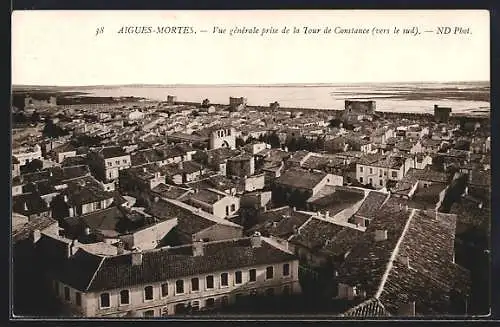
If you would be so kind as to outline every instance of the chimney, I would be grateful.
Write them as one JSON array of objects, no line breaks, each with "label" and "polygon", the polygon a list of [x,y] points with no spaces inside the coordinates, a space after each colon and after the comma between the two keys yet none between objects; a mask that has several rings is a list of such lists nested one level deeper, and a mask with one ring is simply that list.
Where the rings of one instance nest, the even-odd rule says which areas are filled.
[{"label": "chimney", "polygon": [[251,242],[252,248],[257,248],[261,247],[262,240],[261,237],[261,233],[257,231],[251,236]]},{"label": "chimney", "polygon": [[178,164],[178,168],[179,170],[183,170],[183,163],[181,160]]},{"label": "chimney", "polygon": [[39,242],[38,241],[41,237],[41,231],[37,229],[35,229],[32,234],[32,239],[33,243]]},{"label": "chimney", "polygon": [[28,211],[28,209],[27,202],[24,202],[24,211]]},{"label": "chimney", "polygon": [[297,208],[295,207],[293,207],[293,211],[295,212]]},{"label": "chimney", "polygon": [[387,240],[387,230],[375,230],[375,241],[382,241]]},{"label": "chimney", "polygon": [[132,252],[131,255],[131,262],[132,266],[138,266],[142,265],[143,256],[142,252],[138,251],[139,252]]},{"label": "chimney", "polygon": [[143,167],[143,172],[146,173],[147,172],[147,168],[145,167]]},{"label": "chimney", "polygon": [[408,207],[409,209],[408,205],[405,205],[405,211],[408,211]]},{"label": "chimney", "polygon": [[325,212],[325,219],[329,219],[330,218],[329,213],[329,212],[327,209]]},{"label": "chimney", "polygon": [[279,223],[275,221],[274,220],[272,224],[274,228],[276,228],[278,224]]},{"label": "chimney", "polygon": [[75,238],[69,245],[68,243],[68,248],[67,257],[69,258],[73,256],[77,251],[79,249],[78,242]]},{"label": "chimney", "polygon": [[68,200],[68,196],[66,195],[64,195],[64,202],[66,202],[67,204]]},{"label": "chimney", "polygon": [[193,242],[192,245],[193,256],[203,256],[204,254],[204,247],[203,240],[200,239]]},{"label": "chimney", "polygon": [[299,235],[300,233],[300,231],[297,225],[293,225],[293,231],[294,235]]},{"label": "chimney", "polygon": [[159,201],[159,197],[155,197],[154,200],[155,204],[156,203]]},{"label": "chimney", "polygon": [[85,227],[84,232],[85,235],[88,236],[90,235],[90,228],[89,227]]},{"label": "chimney", "polygon": [[408,268],[410,268],[410,261],[408,256],[399,256],[399,260],[397,260]]},{"label": "chimney", "polygon": [[123,242],[121,240],[119,243],[118,241],[117,248],[117,255],[121,255],[124,254],[124,248],[125,246]]}]

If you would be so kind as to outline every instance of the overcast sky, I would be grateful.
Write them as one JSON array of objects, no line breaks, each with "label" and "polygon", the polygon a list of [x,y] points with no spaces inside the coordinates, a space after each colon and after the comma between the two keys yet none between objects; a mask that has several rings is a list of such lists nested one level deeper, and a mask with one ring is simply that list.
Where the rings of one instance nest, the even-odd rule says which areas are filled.
[{"label": "overcast sky", "polygon": [[[77,85],[149,84],[264,84],[287,83],[335,83],[425,81],[489,81],[490,68],[489,47],[489,12],[483,11],[282,11],[30,11],[15,11],[12,17],[12,84],[68,86]],[[420,30],[436,30],[437,26],[469,27],[470,35],[439,35],[425,32],[418,36],[402,35],[371,35],[371,29],[375,26],[389,29],[418,26]],[[235,27],[276,27],[281,32],[284,26],[301,28],[301,34],[247,35],[216,35],[212,33],[214,26],[225,27],[228,31]],[[159,26],[192,26],[197,34],[117,34],[121,26],[150,26],[155,29]],[[370,35],[304,35],[303,26],[317,27],[370,28]],[[96,29],[104,26],[104,33],[96,36]]]}]

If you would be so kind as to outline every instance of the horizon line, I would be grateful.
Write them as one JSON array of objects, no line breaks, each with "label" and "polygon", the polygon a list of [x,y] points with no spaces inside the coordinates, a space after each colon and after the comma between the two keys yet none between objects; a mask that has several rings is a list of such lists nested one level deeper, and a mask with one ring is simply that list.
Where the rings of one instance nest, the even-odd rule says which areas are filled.
[{"label": "horizon line", "polygon": [[217,83],[213,84],[203,83],[199,84],[183,83],[171,84],[167,83],[163,84],[159,83],[137,83],[115,84],[99,84],[77,85],[31,84],[12,84],[11,88],[20,87],[39,87],[48,88],[52,87],[67,88],[99,87],[121,87],[142,86],[149,87],[153,86],[172,87],[196,87],[200,86],[207,87],[276,87],[299,86],[324,86],[355,85],[378,84],[395,84],[399,83],[404,84],[410,83],[415,84],[421,84],[432,83],[439,84],[462,83],[491,83],[491,80],[461,80],[457,81],[385,81],[377,82],[373,81],[359,82],[325,82],[317,83],[313,82],[293,83],[269,83],[265,84],[253,83]]}]

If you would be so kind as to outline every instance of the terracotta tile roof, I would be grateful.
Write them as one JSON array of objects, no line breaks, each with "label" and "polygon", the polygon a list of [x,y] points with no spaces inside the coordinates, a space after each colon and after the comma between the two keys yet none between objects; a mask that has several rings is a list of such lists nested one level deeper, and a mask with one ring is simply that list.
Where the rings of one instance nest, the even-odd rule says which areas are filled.
[{"label": "terracotta tile roof", "polygon": [[292,168],[282,173],[280,177],[276,181],[275,183],[294,188],[311,189],[313,188],[327,176],[327,174],[323,172],[312,172],[302,169]]},{"label": "terracotta tile roof", "polygon": [[83,250],[79,250],[73,258],[67,259],[52,269],[53,273],[63,282],[81,291],[101,291],[160,282],[173,279],[214,272],[261,265],[277,263],[295,260],[295,256],[272,245],[263,238],[261,247],[253,248],[249,238],[212,242],[204,243],[204,254],[200,256],[192,256],[192,245],[166,248],[142,252],[142,264],[132,266],[132,254],[104,257],[89,254]]},{"label": "terracotta tile roof", "polygon": [[125,156],[128,154],[120,147],[104,147],[106,148],[102,148],[99,152],[102,157],[106,159]]},{"label": "terracotta tile roof", "polygon": [[319,209],[323,210],[324,209],[329,211],[330,217],[349,207],[356,203],[364,198],[364,194],[363,190],[335,187],[337,189],[332,193],[327,195],[310,202],[317,210]]},{"label": "terracotta tile roof", "polygon": [[28,238],[31,234],[33,232],[36,230],[42,231],[52,225],[57,223],[57,221],[51,218],[47,217],[40,218],[34,219],[23,225],[23,226],[12,233],[12,240],[14,244],[18,242]]},{"label": "terracotta tile roof", "polygon": [[298,234],[294,235],[289,241],[292,243],[300,245],[312,250],[318,250],[322,249],[325,245],[327,241],[333,240],[336,236],[344,227],[325,220],[312,217],[308,222],[300,227]]},{"label": "terracotta tile roof", "polygon": [[[378,289],[393,251],[411,213],[411,210],[400,209],[398,206],[385,205],[376,212],[375,216],[359,241],[353,248],[338,271],[339,275],[338,279],[341,283],[358,287],[366,292],[366,296],[370,297],[374,296]],[[382,241],[375,241],[375,235],[377,230],[387,230],[387,239]]]},{"label": "terracotta tile roof", "polygon": [[247,231],[251,233],[258,231],[265,236],[274,236],[286,239],[292,235],[293,235],[295,228],[299,228],[301,226],[310,218],[309,214],[299,212],[291,210],[288,206],[279,210],[268,211],[263,214],[261,214],[258,219],[262,221]]},{"label": "terracotta tile roof", "polygon": [[[396,313],[400,304],[416,301],[416,311],[420,314],[430,315],[450,313],[450,295],[453,290],[466,295],[470,290],[470,283],[468,279],[468,272],[454,263],[454,243],[456,223],[456,215],[438,214],[432,211],[416,211],[412,219],[400,245],[396,260],[388,276],[383,290],[380,296],[380,300],[388,311]],[[408,258],[409,265],[402,263],[401,258]]]},{"label": "terracotta tile roof", "polygon": [[39,214],[51,211],[46,201],[41,198],[40,194],[36,193],[24,193],[12,197],[12,211],[23,215],[28,216],[35,214]]},{"label": "terracotta tile roof", "polygon": [[344,317],[363,318],[376,317],[386,317],[390,315],[385,309],[381,302],[377,299],[371,298],[363,302],[350,309],[344,313],[339,316]]},{"label": "terracotta tile roof", "polygon": [[176,200],[166,199],[161,199],[158,201],[153,203],[151,207],[145,212],[160,219],[170,219],[177,218],[178,222],[177,229],[189,235],[192,235],[198,232],[215,225],[220,224],[237,228],[242,228],[241,226],[224,219],[220,219],[213,215],[194,207]]},{"label": "terracotta tile roof", "polygon": [[366,218],[370,218],[374,216],[378,211],[388,196],[387,194],[375,191],[370,191],[369,193],[358,210],[355,215]]}]

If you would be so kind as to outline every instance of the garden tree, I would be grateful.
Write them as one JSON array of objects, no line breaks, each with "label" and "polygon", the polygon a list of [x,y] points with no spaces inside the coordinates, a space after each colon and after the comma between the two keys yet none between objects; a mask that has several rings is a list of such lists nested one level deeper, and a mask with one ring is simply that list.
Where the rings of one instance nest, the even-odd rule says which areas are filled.
[{"label": "garden tree", "polygon": [[342,123],[342,121],[340,119],[334,118],[329,121],[329,126],[331,127],[335,127],[340,128],[340,127]]},{"label": "garden tree", "polygon": [[46,123],[42,132],[43,136],[52,138],[56,138],[62,136],[68,135],[68,132],[64,130],[60,127],[55,124],[54,124],[52,119],[49,119]]},{"label": "garden tree", "polygon": [[25,165],[21,167],[21,173],[25,174],[26,173],[32,173],[41,170],[43,167],[43,161],[42,161],[38,159],[34,159]]},{"label": "garden tree", "polygon": [[71,143],[76,147],[80,147],[84,146],[87,147],[98,146],[100,145],[102,140],[101,138],[96,136],[83,135],[79,135],[72,139]]},{"label": "garden tree", "polygon": [[41,118],[40,114],[38,112],[34,112],[30,118],[31,122],[37,123],[35,122],[40,122]]},{"label": "garden tree", "polygon": [[242,147],[246,144],[244,140],[242,139],[244,138],[238,137],[236,139],[236,147],[238,148]]}]

